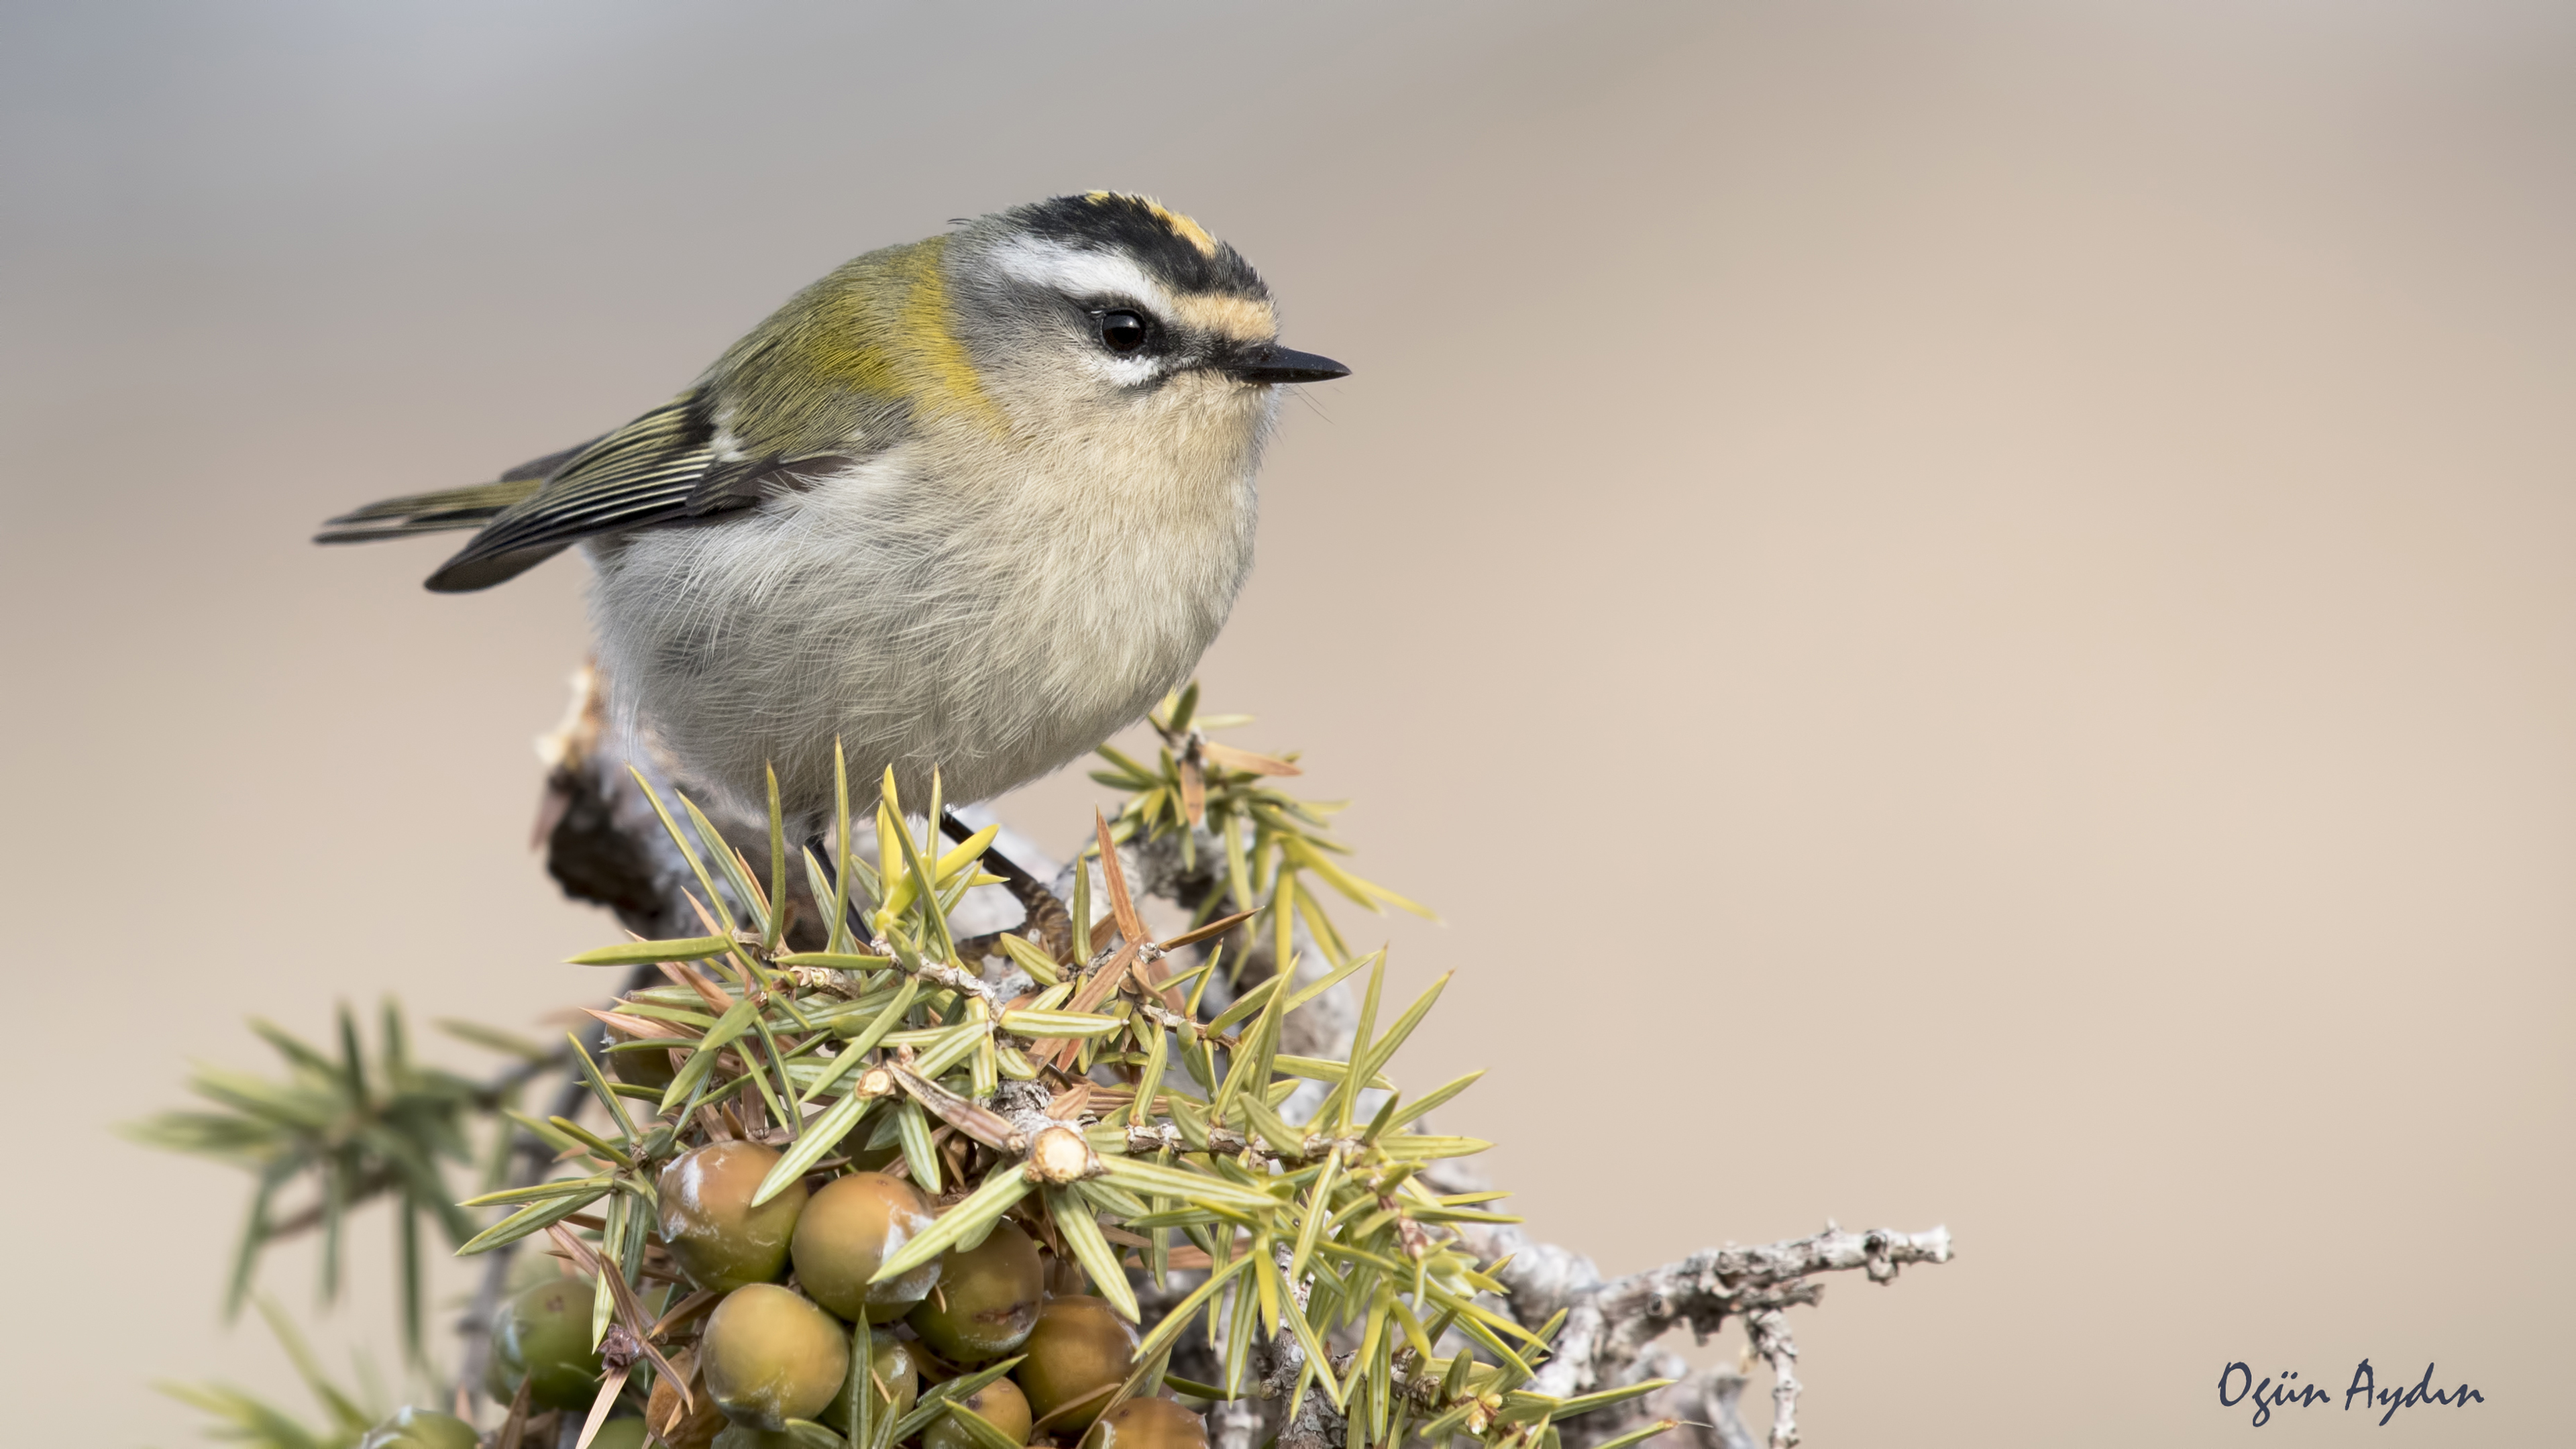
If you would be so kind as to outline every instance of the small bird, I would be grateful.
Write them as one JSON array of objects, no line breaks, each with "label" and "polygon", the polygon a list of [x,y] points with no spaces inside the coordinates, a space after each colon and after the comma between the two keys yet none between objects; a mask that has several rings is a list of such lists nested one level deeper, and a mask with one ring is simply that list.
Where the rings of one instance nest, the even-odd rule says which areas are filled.
[{"label": "small bird", "polygon": [[1233,248],[1148,197],[1096,191],[1035,202],[855,258],[797,294],[670,401],[599,439],[514,467],[493,483],[383,501],[330,520],[316,541],[339,544],[469,528],[480,531],[426,581],[433,592],[486,589],[579,542],[593,563],[590,609],[614,723],[648,728],[694,782],[743,812],[762,812],[772,766],[791,827],[815,833],[832,813],[836,740],[858,785],[890,767],[907,799],[925,799],[934,766],[949,800],[985,799],[1066,764],[1139,716],[1187,677],[1226,619],[1253,560],[1257,469],[1282,386],[1348,376],[1339,362],[1282,347],[1269,287]]}]

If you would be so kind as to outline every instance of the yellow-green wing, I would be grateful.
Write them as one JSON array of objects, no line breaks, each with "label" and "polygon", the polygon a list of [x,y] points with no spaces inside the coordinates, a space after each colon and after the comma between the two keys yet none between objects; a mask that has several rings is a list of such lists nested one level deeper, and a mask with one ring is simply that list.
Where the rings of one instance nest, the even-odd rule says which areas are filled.
[{"label": "yellow-green wing", "polygon": [[533,494],[503,509],[461,550],[428,578],[427,588],[443,592],[471,591],[504,582],[582,538],[698,516],[757,500],[725,492],[715,498],[700,498],[715,460],[710,446],[715,429],[701,394],[693,389],[585,447],[549,475]]},{"label": "yellow-green wing", "polygon": [[839,453],[805,457],[716,460],[713,451],[714,428],[703,390],[694,389],[598,440],[520,466],[492,483],[386,500],[328,521],[317,542],[345,543],[472,527],[481,531],[427,580],[427,588],[444,592],[473,591],[504,582],[583,538],[699,519],[755,504],[773,493],[807,487],[849,465],[854,459]]}]

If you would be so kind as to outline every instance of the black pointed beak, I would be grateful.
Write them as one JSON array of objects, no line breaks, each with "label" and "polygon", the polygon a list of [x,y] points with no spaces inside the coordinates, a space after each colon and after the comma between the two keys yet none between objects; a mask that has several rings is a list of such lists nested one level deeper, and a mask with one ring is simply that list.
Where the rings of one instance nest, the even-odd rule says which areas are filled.
[{"label": "black pointed beak", "polygon": [[1262,384],[1291,384],[1327,381],[1350,375],[1350,369],[1327,357],[1266,344],[1242,350],[1227,370],[1241,381]]}]

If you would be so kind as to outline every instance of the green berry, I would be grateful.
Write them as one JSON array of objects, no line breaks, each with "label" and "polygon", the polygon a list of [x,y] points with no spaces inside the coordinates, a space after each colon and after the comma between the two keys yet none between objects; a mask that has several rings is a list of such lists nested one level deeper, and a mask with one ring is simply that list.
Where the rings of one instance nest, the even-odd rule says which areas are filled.
[{"label": "green berry", "polygon": [[697,1286],[721,1292],[776,1279],[785,1268],[792,1234],[809,1195],[800,1179],[763,1205],[752,1207],[751,1198],[780,1156],[772,1148],[746,1141],[728,1141],[695,1148],[673,1160],[658,1178],[659,1235],[680,1267]]},{"label": "green berry", "polygon": [[1029,1335],[1037,1319],[1043,1283],[1043,1264],[1036,1245],[1025,1232],[1007,1221],[995,1225],[983,1243],[971,1250],[952,1252],[943,1260],[937,1283],[907,1319],[929,1350],[952,1363],[972,1366],[1015,1353]]},{"label": "green berry", "polygon": [[436,1411],[405,1407],[372,1428],[359,1442],[358,1449],[478,1449],[480,1438],[472,1426],[465,1421]]},{"label": "green berry", "polygon": [[1083,1295],[1067,1295],[1048,1300],[1041,1309],[1033,1330],[1020,1350],[1027,1357],[1014,1371],[1037,1417],[1048,1421],[1049,1433],[1068,1439],[1077,1437],[1092,1424],[1108,1397],[1131,1374],[1138,1336],[1104,1299]]},{"label": "green berry", "polygon": [[[961,1406],[979,1415],[1019,1445],[1028,1443],[1033,1425],[1028,1401],[1013,1382],[1006,1376],[958,1400]],[[944,1414],[923,1432],[922,1449],[984,1449],[983,1442],[953,1417]]]},{"label": "green berry", "polygon": [[800,1288],[843,1319],[886,1323],[903,1317],[929,1293],[941,1274],[941,1262],[937,1258],[882,1284],[870,1281],[887,1259],[935,1222],[926,1200],[910,1182],[864,1170],[837,1178],[812,1197],[799,1219],[791,1241],[791,1254]]},{"label": "green berry", "polygon": [[494,1325],[487,1389],[496,1402],[509,1403],[525,1381],[535,1409],[587,1409],[594,1399],[602,1369],[601,1356],[590,1340],[595,1290],[593,1279],[558,1277],[538,1282],[511,1298]]},{"label": "green berry", "polygon": [[849,1341],[841,1325],[808,1299],[777,1285],[755,1284],[736,1289],[717,1305],[707,1322],[700,1350],[700,1368],[708,1393],[730,1421],[766,1429],[781,1429],[788,1419],[811,1419],[838,1395],[850,1364]]}]

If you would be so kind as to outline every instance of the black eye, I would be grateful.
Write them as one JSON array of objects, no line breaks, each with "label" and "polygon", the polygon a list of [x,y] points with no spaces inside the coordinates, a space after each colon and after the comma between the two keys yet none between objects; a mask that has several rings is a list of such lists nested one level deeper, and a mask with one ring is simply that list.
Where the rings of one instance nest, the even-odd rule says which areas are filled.
[{"label": "black eye", "polygon": [[1120,309],[1105,312],[1099,319],[1099,336],[1105,346],[1117,353],[1132,353],[1145,346],[1151,334],[1144,318],[1132,310]]}]

